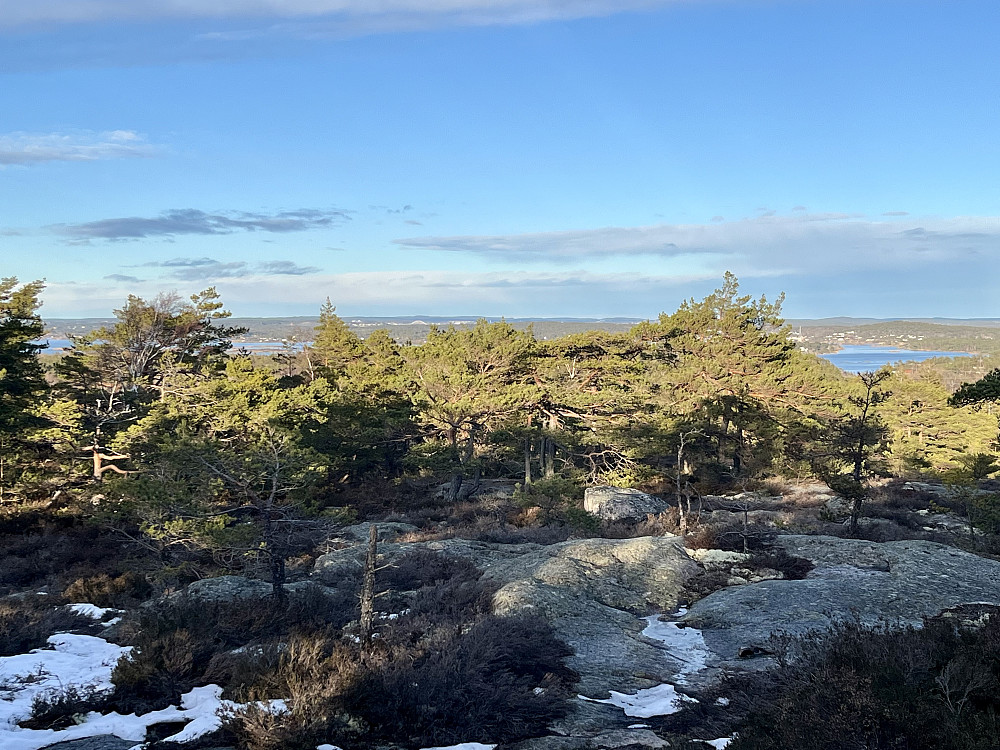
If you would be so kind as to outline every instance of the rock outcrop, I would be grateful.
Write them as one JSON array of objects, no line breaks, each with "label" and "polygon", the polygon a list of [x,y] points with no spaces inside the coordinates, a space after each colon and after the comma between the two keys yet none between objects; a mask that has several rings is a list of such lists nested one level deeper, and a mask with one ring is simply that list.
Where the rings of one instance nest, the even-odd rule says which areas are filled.
[{"label": "rock outcrop", "polygon": [[781,632],[796,634],[827,628],[838,619],[855,617],[867,625],[883,621],[894,623],[918,623],[924,616],[934,616],[948,609],[975,602],[1000,603],[1000,563],[940,544],[923,541],[906,541],[879,543],[822,536],[788,535],[776,540],[791,555],[811,560],[816,566],[805,579],[766,581],[718,590],[693,605],[682,620],[702,630],[707,646],[724,660],[735,661],[740,653],[759,653],[773,634]]},{"label": "rock outcrop", "polygon": [[[605,698],[609,689],[631,691],[667,681],[677,670],[678,662],[665,653],[662,645],[640,635],[646,624],[639,617],[653,611],[674,611],[684,582],[700,568],[685,552],[680,537],[670,536],[627,539],[586,539],[550,545],[526,544],[507,545],[455,539],[408,544],[384,544],[378,549],[388,563],[411,550],[425,549],[468,559],[484,572],[484,579],[498,584],[494,607],[498,614],[537,613],[552,623],[560,636],[576,651],[568,664],[581,674],[580,692]],[[358,547],[331,552],[318,558],[313,573],[315,580],[335,582],[349,570],[356,570],[365,551]]]},{"label": "rock outcrop", "polygon": [[584,510],[603,520],[612,522],[625,521],[641,521],[651,514],[663,513],[669,506],[667,501],[634,489],[625,489],[609,486],[587,487],[584,497]]}]

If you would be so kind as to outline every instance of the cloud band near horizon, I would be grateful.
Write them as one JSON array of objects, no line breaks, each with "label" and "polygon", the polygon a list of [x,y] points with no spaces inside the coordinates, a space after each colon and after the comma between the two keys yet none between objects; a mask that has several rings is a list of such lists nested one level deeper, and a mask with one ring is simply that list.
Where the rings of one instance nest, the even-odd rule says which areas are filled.
[{"label": "cloud band near horizon", "polygon": [[721,271],[736,267],[745,275],[789,275],[857,270],[946,262],[994,264],[1000,257],[1000,217],[915,218],[896,211],[897,220],[877,220],[844,214],[822,214],[779,216],[767,215],[755,218],[697,224],[670,224],[501,235],[411,237],[393,241],[406,249],[476,256],[496,262],[519,264],[574,264],[602,260],[659,260],[696,259],[705,270]]}]

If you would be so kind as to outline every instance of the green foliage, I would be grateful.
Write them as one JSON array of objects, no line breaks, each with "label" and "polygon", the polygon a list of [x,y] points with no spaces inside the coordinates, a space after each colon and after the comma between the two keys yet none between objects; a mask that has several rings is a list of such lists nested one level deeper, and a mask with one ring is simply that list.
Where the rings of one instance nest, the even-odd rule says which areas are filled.
[{"label": "green foliage", "polygon": [[309,349],[310,355],[315,361],[318,373],[334,381],[344,373],[349,365],[362,357],[364,352],[364,346],[358,336],[352,332],[340,317],[335,314],[335,308],[328,297],[320,312],[319,324],[315,328],[314,340]]},{"label": "green foliage", "polygon": [[20,485],[34,462],[36,445],[29,432],[44,425],[45,421],[38,409],[38,404],[47,387],[37,355],[42,346],[33,342],[43,335],[43,325],[37,311],[40,305],[38,297],[44,285],[39,281],[20,285],[15,277],[0,278],[0,503]]},{"label": "green foliage", "polygon": [[878,410],[890,434],[891,442],[889,456],[891,468],[897,473],[925,474],[936,475],[961,469],[969,454],[989,455],[993,450],[996,434],[996,421],[988,415],[969,406],[953,407],[949,405],[949,393],[939,381],[931,375],[915,377],[897,369],[888,384],[894,395]]},{"label": "green foliage", "polygon": [[536,480],[531,485],[518,485],[514,495],[515,501],[524,508],[539,508],[546,514],[557,514],[564,513],[571,508],[579,506],[582,498],[582,489],[578,483],[561,476],[555,476]]},{"label": "green foliage", "polygon": [[704,447],[712,453],[690,454],[689,459],[701,464],[718,462],[736,477],[764,474],[780,454],[788,416],[809,398],[811,387],[793,366],[798,360],[781,316],[782,297],[774,303],[740,294],[737,278],[727,272],[722,286],[702,301],[686,300],[673,315],[661,314],[656,327],[669,341],[676,358],[676,366],[663,370],[658,402],[662,414],[674,420],[664,424],[665,443],[676,444],[676,431],[698,431],[709,440]]},{"label": "green foliage", "polygon": [[473,328],[432,329],[425,344],[403,352],[413,376],[414,389],[411,395],[419,422],[426,436],[444,445],[454,472],[475,460],[484,435],[516,422],[538,396],[530,379],[530,368],[536,347],[531,331],[518,331],[505,322],[491,323],[480,319]]},{"label": "green foliage", "polygon": [[985,375],[979,380],[973,383],[965,383],[954,394],[951,399],[952,405],[966,405],[981,406],[988,402],[1000,402],[1000,369],[995,369]]},{"label": "green foliage", "polygon": [[245,333],[246,329],[219,325],[218,321],[229,317],[213,287],[190,297],[185,304],[177,294],[161,294],[149,302],[131,294],[123,307],[114,311],[118,323],[73,339],[73,348],[56,365],[59,393],[78,404],[94,444],[102,446],[120,430],[144,416],[156,399],[163,400],[167,394],[189,386],[192,379],[203,379],[219,372],[225,365],[225,353],[230,349],[232,336]]},{"label": "green foliage", "polygon": [[0,279],[0,435],[12,436],[30,420],[31,411],[36,399],[46,388],[42,370],[36,355],[43,346],[32,342],[42,336],[44,329],[37,310],[40,305],[38,298],[43,286],[40,280],[19,286],[17,278],[10,277]]}]

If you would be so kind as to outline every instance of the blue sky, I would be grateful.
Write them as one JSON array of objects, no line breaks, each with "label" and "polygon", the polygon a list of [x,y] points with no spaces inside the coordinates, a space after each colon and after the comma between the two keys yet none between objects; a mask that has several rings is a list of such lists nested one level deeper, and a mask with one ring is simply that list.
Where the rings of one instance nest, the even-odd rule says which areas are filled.
[{"label": "blue sky", "polygon": [[730,269],[750,294],[787,292],[786,315],[1000,317],[1000,4],[985,1],[765,0],[224,0],[43,0],[35,5],[0,2],[0,275],[46,279],[45,316],[106,316],[130,294],[191,293],[215,285],[236,315],[313,315],[328,295],[343,315],[653,316],[710,291]]}]

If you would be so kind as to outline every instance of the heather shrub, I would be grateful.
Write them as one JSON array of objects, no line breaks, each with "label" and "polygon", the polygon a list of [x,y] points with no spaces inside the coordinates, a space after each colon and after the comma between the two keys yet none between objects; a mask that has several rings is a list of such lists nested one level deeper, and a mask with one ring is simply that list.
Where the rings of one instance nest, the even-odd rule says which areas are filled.
[{"label": "heather shrub", "polygon": [[781,547],[770,550],[756,552],[747,562],[745,566],[754,569],[766,568],[776,570],[782,574],[785,579],[794,580],[805,578],[815,565],[808,559],[790,555]]},{"label": "heather shrub", "polygon": [[733,708],[742,715],[731,750],[830,750],[852,748],[927,750],[985,750],[1000,747],[1000,620],[992,616],[983,627],[964,626],[956,619],[927,620],[922,628],[863,627],[855,622],[841,623],[827,636],[814,635],[787,641],[789,648],[779,653],[780,666],[770,672],[730,679],[723,692],[731,697]]},{"label": "heather shrub", "polygon": [[[133,613],[122,626],[122,639],[135,648],[116,667],[112,676],[118,705],[131,710],[147,710],[168,705],[195,686],[218,682],[230,693],[244,692],[255,682],[257,674],[267,666],[266,656],[276,640],[294,632],[308,633],[340,628],[356,616],[356,600],[329,595],[319,587],[307,587],[290,595],[287,606],[281,608],[268,598],[212,602],[182,594]],[[243,656],[227,657],[235,649],[243,649]],[[263,665],[253,666],[263,658]]]},{"label": "heather shrub", "polygon": [[74,716],[104,709],[108,699],[107,692],[91,686],[82,686],[70,685],[61,690],[46,691],[35,696],[32,702],[30,718],[18,722],[19,726],[28,729],[48,729],[59,730],[75,725]]},{"label": "heather shrub", "polygon": [[366,748],[380,742],[417,746],[448,745],[464,741],[503,742],[543,734],[548,723],[566,714],[576,676],[562,661],[571,653],[542,619],[527,617],[504,618],[488,615],[465,627],[453,622],[414,642],[408,640],[409,627],[387,632],[372,651],[364,654],[356,643],[326,639],[293,640],[268,683],[267,694],[288,696],[289,712],[275,714],[255,705],[230,713],[225,726],[244,750],[311,750],[324,741],[350,748]]},{"label": "heather shrub", "polygon": [[100,607],[126,608],[135,606],[149,597],[152,593],[152,587],[145,578],[134,572],[129,571],[114,577],[104,572],[91,576],[78,578],[65,587],[63,596],[67,601],[92,603]]},{"label": "heather shrub", "polygon": [[92,620],[55,604],[50,597],[42,595],[10,597],[0,601],[0,656],[22,654],[45,645],[48,637],[56,633],[86,628],[93,624]]},{"label": "heather shrub", "polygon": [[490,616],[476,623],[466,632],[453,633],[413,662],[399,658],[361,674],[344,698],[348,714],[362,718],[369,728],[370,738],[412,743],[419,746],[445,746],[467,741],[506,742],[541,734],[549,722],[564,715],[575,675],[562,662],[572,651],[555,637],[549,625],[537,617],[502,618]]}]

